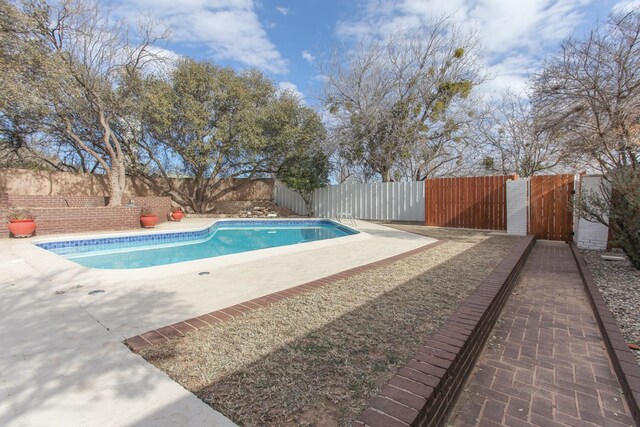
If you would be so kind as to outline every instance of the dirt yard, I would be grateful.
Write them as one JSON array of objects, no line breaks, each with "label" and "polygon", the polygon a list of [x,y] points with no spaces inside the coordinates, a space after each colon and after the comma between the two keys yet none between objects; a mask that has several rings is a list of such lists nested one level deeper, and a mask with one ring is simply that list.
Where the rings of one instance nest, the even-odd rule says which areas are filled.
[{"label": "dirt yard", "polygon": [[438,328],[454,309],[509,252],[519,238],[480,232],[439,229],[416,226],[395,226],[400,229],[427,235],[448,242],[401,260],[324,287],[304,295],[289,298],[270,306],[143,350],[141,355],[237,424],[248,426],[281,425],[304,425],[327,426],[351,424],[374,395],[409,358],[418,346]]}]

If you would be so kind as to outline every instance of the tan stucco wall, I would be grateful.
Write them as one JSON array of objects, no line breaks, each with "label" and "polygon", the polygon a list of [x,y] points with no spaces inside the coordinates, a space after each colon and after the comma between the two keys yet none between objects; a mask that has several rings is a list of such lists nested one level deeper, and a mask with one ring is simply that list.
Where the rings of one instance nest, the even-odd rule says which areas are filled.
[{"label": "tan stucco wall", "polygon": [[[20,195],[54,195],[77,196],[108,196],[108,185],[106,176],[89,174],[15,169],[0,169],[0,193],[4,193]],[[272,200],[273,180],[269,179],[254,180],[237,191],[229,193],[219,200]],[[151,196],[155,195],[154,191],[137,179],[129,177],[127,181],[127,188],[125,197],[144,196]],[[180,185],[189,186],[189,178],[179,179]]]},{"label": "tan stucco wall", "polygon": [[104,176],[85,174],[78,174],[59,172],[25,170],[17,169],[0,169],[0,188],[2,192],[10,194],[25,195],[73,195],[96,196],[108,196],[108,190],[107,182]]}]

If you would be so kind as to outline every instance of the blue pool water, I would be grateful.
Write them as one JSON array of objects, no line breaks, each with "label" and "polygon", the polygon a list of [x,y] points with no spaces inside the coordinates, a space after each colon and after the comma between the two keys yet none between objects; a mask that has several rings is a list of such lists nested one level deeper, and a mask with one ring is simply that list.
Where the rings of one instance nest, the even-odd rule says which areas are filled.
[{"label": "blue pool water", "polygon": [[156,266],[250,251],[272,247],[283,246],[341,237],[358,233],[357,231],[328,220],[266,220],[246,220],[238,221],[226,220],[217,222],[207,229],[190,232],[179,232],[50,242],[36,243],[37,246],[55,253],[86,267],[106,269],[129,269]]}]

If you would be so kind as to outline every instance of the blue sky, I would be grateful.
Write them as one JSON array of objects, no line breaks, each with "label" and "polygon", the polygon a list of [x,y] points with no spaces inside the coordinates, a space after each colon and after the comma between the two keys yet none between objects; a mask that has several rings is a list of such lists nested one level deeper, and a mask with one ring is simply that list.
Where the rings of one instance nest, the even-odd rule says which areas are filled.
[{"label": "blue sky", "polygon": [[164,48],[176,55],[187,55],[240,69],[255,67],[265,72],[282,87],[299,92],[308,104],[313,105],[321,86],[321,76],[317,66],[335,45],[350,45],[367,36],[381,35],[417,26],[432,19],[447,15],[464,28],[475,29],[484,46],[486,64],[494,78],[479,89],[489,95],[507,87],[517,91],[523,89],[529,72],[537,70],[546,54],[557,49],[563,39],[572,34],[583,34],[606,17],[612,9],[627,9],[640,6],[639,0],[342,0],[103,0],[117,15],[131,18],[148,14],[171,29],[171,36]]}]

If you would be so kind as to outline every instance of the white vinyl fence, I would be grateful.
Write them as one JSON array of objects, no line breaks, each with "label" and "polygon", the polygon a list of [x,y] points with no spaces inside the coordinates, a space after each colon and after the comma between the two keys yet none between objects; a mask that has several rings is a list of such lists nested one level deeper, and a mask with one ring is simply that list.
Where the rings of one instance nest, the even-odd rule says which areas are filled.
[{"label": "white vinyl fence", "polygon": [[[425,213],[424,182],[419,181],[415,182],[373,183],[365,184],[345,184],[333,185],[317,190],[313,197],[314,214],[318,217],[333,218],[342,212],[350,213],[355,219],[372,220],[405,221],[424,221]],[[303,199],[297,193],[291,190],[281,183],[276,182],[274,192],[274,202],[301,215],[306,215]]]}]

